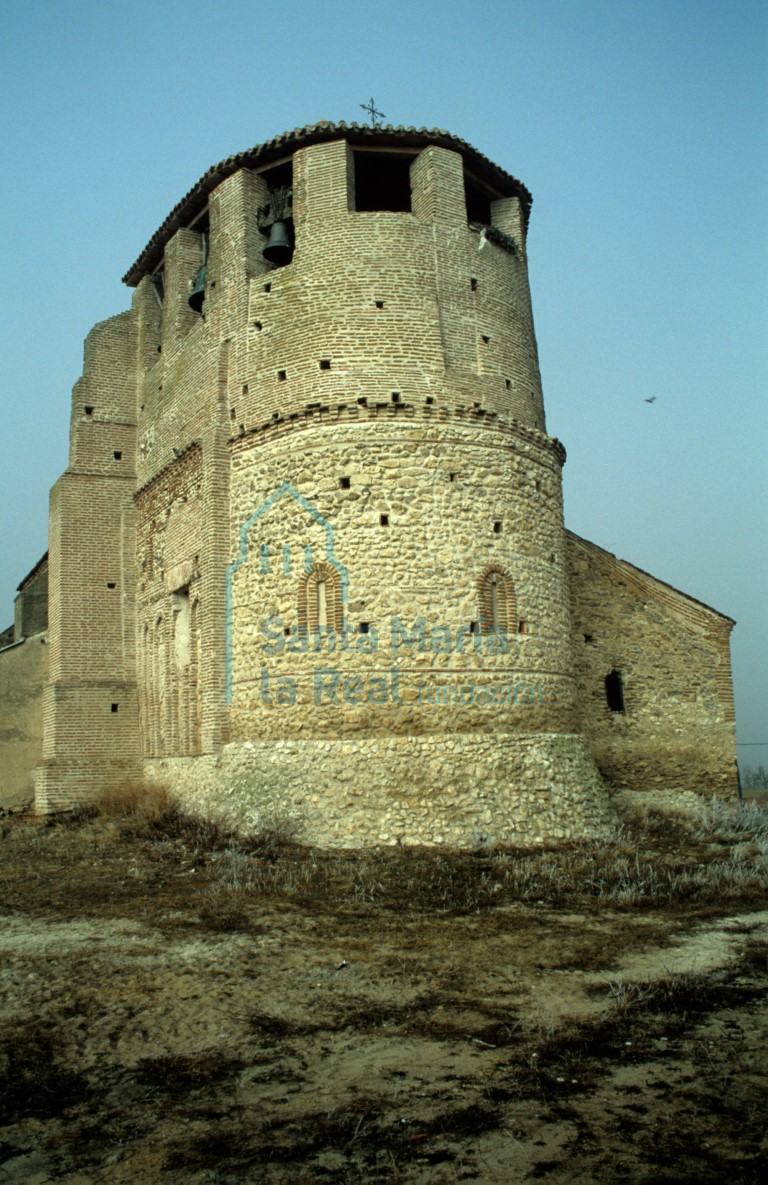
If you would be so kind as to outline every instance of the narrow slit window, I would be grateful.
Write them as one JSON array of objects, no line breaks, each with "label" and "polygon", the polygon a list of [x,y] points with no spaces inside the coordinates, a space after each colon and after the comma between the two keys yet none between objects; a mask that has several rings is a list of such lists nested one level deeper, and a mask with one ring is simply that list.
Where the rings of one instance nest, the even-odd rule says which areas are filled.
[{"label": "narrow slit window", "polygon": [[391,398],[393,403],[398,404],[401,402],[401,396],[400,392],[392,392]]},{"label": "narrow slit window", "polygon": [[328,625],[328,606],[327,589],[325,580],[319,580],[316,586],[318,627],[326,629]]},{"label": "narrow slit window", "polygon": [[277,377],[278,381],[285,381],[288,373],[284,370],[278,370]]},{"label": "narrow slit window", "polygon": [[493,530],[494,534],[502,534],[502,522],[498,520],[493,523]]},{"label": "narrow slit window", "polygon": [[476,277],[471,277],[470,279],[471,291],[477,291],[478,285],[478,281]]},{"label": "narrow slit window", "polygon": [[625,714],[625,709],[623,687],[623,682],[621,674],[618,670],[614,669],[605,677],[605,689],[607,704],[610,711],[617,714]]},{"label": "narrow slit window", "polygon": [[116,703],[112,703],[111,706],[111,712],[114,714],[118,712],[119,705]]},{"label": "narrow slit window", "polygon": [[380,526],[389,526],[389,514],[380,514]]}]

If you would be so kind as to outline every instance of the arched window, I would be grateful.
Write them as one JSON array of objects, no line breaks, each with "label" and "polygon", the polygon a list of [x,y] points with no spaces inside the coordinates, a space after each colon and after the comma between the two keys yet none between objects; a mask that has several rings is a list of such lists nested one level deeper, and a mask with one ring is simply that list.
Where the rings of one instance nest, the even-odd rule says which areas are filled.
[{"label": "arched window", "polygon": [[507,570],[495,566],[486,570],[479,582],[478,588],[479,598],[479,616],[482,633],[494,632],[502,632],[510,636],[517,632],[517,623],[515,587],[511,575]]},{"label": "arched window", "polygon": [[339,572],[328,563],[324,561],[313,566],[311,571],[303,577],[299,589],[298,618],[300,630],[313,634],[318,630],[341,632],[343,625],[343,609],[341,580]]}]

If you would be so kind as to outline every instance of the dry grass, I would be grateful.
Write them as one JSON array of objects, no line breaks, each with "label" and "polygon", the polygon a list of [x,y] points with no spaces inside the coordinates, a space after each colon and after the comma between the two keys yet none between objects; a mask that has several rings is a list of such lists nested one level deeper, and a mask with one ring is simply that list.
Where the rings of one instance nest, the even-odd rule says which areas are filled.
[{"label": "dry grass", "polygon": [[[244,839],[214,821],[185,815],[162,787],[129,786],[65,821],[12,820],[0,839],[0,905],[19,944],[0,967],[7,1017],[0,1030],[1,1176],[13,1185],[27,1185],[33,1148],[42,1180],[189,1182],[397,1181],[426,1185],[464,1180],[654,1180],[742,1185],[764,1179],[760,1010],[755,1007],[768,979],[768,950],[754,937],[750,912],[766,908],[765,816],[708,803],[688,822],[656,816],[618,828],[610,838],[541,851],[398,849],[327,851],[297,845],[290,826],[274,819],[262,834]],[[745,913],[733,963],[707,971],[658,972],[680,935],[738,911]]]},{"label": "dry grass", "polygon": [[621,911],[670,908],[680,903],[746,905],[764,900],[768,891],[768,813],[748,806],[731,806],[716,799],[703,802],[697,815],[673,818],[652,812],[640,822],[619,824],[609,837],[544,850],[479,848],[475,851],[420,848],[318,849],[296,843],[296,821],[271,818],[257,835],[241,836],[217,819],[186,813],[163,783],[129,783],[109,792],[66,819],[69,828],[100,821],[113,824],[122,839],[177,846],[209,870],[207,921],[214,927],[237,929],[245,920],[244,907],[257,899],[280,899],[325,910],[338,908],[339,903],[362,910],[417,910],[427,908],[455,915],[486,911],[517,902],[551,908],[607,907]]}]

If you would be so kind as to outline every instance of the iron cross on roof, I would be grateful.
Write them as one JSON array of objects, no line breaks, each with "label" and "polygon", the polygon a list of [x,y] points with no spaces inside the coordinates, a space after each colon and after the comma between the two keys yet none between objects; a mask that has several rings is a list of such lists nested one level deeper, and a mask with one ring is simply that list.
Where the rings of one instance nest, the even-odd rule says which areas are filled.
[{"label": "iron cross on roof", "polygon": [[371,98],[368,104],[360,104],[361,108],[367,111],[370,116],[371,122],[371,127],[376,128],[381,127],[381,119],[385,118],[385,114],[376,109],[374,98]]}]

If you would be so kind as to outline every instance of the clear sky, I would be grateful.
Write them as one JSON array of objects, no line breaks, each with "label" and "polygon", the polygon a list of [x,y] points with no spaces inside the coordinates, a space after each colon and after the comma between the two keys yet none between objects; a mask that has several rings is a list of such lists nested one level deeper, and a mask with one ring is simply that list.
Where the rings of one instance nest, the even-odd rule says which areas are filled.
[{"label": "clear sky", "polygon": [[768,7],[763,0],[447,0],[335,0],[264,4],[258,0],[1,0],[0,91],[2,95],[0,419],[0,627],[12,621],[14,588],[47,548],[47,491],[66,466],[71,387],[81,372],[83,338],[93,324],[128,308],[131,294],[119,280],[168,212],[211,164],[290,129],[319,120],[365,120],[360,105],[372,96],[392,124],[445,128],[463,138],[522,180],[534,193],[529,260],[549,431],[566,444],[565,501],[568,527],[738,620],[732,644],[740,742],[765,742],[739,751],[742,763],[768,762],[767,486],[768,254]]}]

